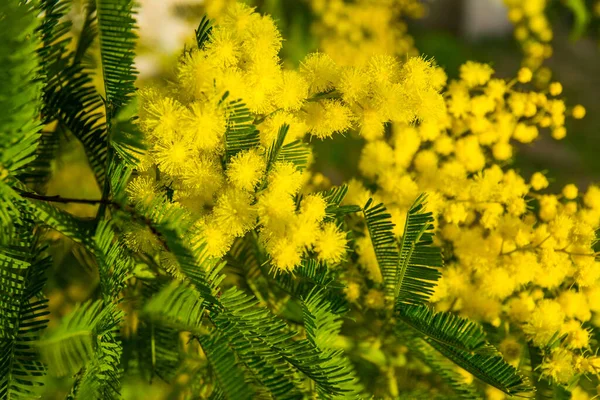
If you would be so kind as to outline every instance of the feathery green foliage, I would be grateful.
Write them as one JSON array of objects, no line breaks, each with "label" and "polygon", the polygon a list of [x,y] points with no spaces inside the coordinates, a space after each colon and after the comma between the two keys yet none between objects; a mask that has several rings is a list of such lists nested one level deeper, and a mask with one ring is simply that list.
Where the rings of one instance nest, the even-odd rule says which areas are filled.
[{"label": "feathery green foliage", "polygon": [[532,391],[527,379],[520,374],[515,367],[505,362],[499,354],[493,355],[473,353],[466,352],[457,348],[438,342],[432,339],[426,338],[425,341],[435,349],[452,361],[481,380],[499,389],[508,394],[512,395]]},{"label": "feathery green foliage", "polygon": [[[356,318],[373,324],[386,351],[407,345],[462,397],[477,398],[476,388],[463,384],[449,363],[457,363],[478,378],[512,395],[529,389],[524,378],[498,355],[487,341],[481,325],[446,312],[435,312],[425,305],[439,277],[442,260],[440,249],[432,245],[433,215],[425,211],[425,196],[419,197],[409,211],[402,240],[395,238],[391,217],[384,205],[369,200],[365,206],[343,204],[349,189],[345,184],[320,193],[325,203],[325,221],[352,229],[363,222],[352,214],[362,211],[382,276],[389,309],[368,313],[345,300],[344,263],[355,261],[352,253],[335,267],[315,256],[319,250],[310,248],[293,273],[275,272],[256,229],[236,239],[232,248],[221,261],[207,256],[207,240],[197,235],[198,224],[172,194],[177,182],[157,176],[159,191],[154,198],[132,204],[127,191],[145,147],[136,119],[134,54],[136,38],[134,4],[131,0],[89,0],[79,36],[73,40],[69,0],[40,0],[36,2],[8,0],[0,4],[0,26],[9,39],[0,42],[0,139],[0,325],[0,398],[25,399],[36,398],[47,374],[71,378],[70,399],[120,399],[123,375],[151,382],[160,378],[172,386],[172,397],[221,399],[270,398],[282,399],[323,398],[360,398],[367,395],[369,382],[361,382],[361,338],[348,331],[346,323]],[[47,301],[42,294],[50,261],[44,242],[57,235],[74,243],[98,276],[98,289],[51,328],[47,329]],[[266,177],[278,162],[290,162],[300,171],[308,167],[310,152],[304,141],[285,142],[290,126],[282,125],[274,142],[264,150],[261,146],[257,119],[241,100],[229,100],[226,93],[219,102],[227,117],[222,163],[223,170],[237,153],[251,149],[266,152]],[[42,195],[62,137],[75,138],[81,143],[102,194],[100,199],[77,199]],[[95,218],[80,218],[61,208],[68,203],[92,204],[100,207]],[[134,252],[128,241],[132,226],[144,231],[154,250],[148,251],[142,242]],[[96,41],[99,45],[99,65],[105,93],[99,93],[93,82],[95,63],[91,49]],[[211,22],[205,17],[195,32],[200,50],[211,37]],[[383,355],[384,361],[373,367],[393,371],[393,360]],[[267,178],[260,189],[268,188]]]},{"label": "feathery green foliage", "polygon": [[[258,147],[260,142],[258,131],[253,123],[253,118],[248,108],[239,100],[226,101],[225,111],[227,116],[226,143],[225,156],[227,163],[235,155],[241,151]],[[225,93],[222,103],[227,97],[228,93]]]},{"label": "feathery green foliage", "polygon": [[130,101],[135,89],[134,84],[137,72],[134,67],[135,45],[137,36],[134,31],[135,27],[135,20],[133,16],[134,1],[129,0],[97,0],[98,27],[102,66],[107,106],[107,115],[110,119],[117,115],[118,111]]},{"label": "feathery green foliage", "polygon": [[385,207],[382,203],[374,204],[373,199],[369,199],[363,209],[363,211],[369,234],[375,253],[385,284],[385,291],[386,299],[391,302],[394,301],[398,279],[399,252],[397,243],[393,233],[394,225],[391,220],[391,216]]},{"label": "feathery green foliage", "polygon": [[408,211],[406,223],[400,245],[400,260],[399,267],[393,280],[395,291],[396,307],[402,304],[425,304],[432,293],[437,281],[441,275],[439,269],[443,264],[440,248],[433,245],[433,213],[425,211],[426,195],[420,195]]},{"label": "feathery green foliage", "polygon": [[436,312],[426,306],[407,305],[400,308],[397,313],[398,319],[409,326],[430,339],[469,352],[479,352],[494,351],[487,342],[485,338],[485,333],[480,325],[467,319],[460,317],[448,312]]},{"label": "feathery green foliage", "polygon": [[445,381],[460,398],[472,400],[480,400],[482,398],[473,385],[465,382],[464,377],[458,373],[455,366],[451,361],[444,357],[420,338],[413,338],[410,342],[411,349],[416,351],[417,357],[421,359],[439,375],[443,377]]},{"label": "feathery green foliage", "polygon": [[0,313],[1,317],[0,324],[0,397],[4,399],[28,399],[36,397],[42,384],[46,369],[36,356],[36,349],[31,345],[39,338],[40,332],[44,330],[48,321],[47,300],[40,293],[46,281],[46,271],[51,261],[44,253],[44,248],[40,245],[38,235],[34,233],[34,226],[30,221],[16,226],[19,234],[6,245],[0,245]]}]

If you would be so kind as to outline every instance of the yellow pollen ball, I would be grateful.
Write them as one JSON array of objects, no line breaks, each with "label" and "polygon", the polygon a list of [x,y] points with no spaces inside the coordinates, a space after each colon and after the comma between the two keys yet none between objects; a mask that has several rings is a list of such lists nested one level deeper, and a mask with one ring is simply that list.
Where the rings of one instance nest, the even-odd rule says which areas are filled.
[{"label": "yellow pollen ball", "polygon": [[557,96],[561,94],[563,89],[562,84],[558,82],[554,82],[549,85],[549,93],[553,96]]},{"label": "yellow pollen ball", "polygon": [[346,252],[346,233],[342,231],[332,222],[327,222],[318,234],[315,243],[315,250],[317,253],[319,259],[328,263],[329,264],[338,264],[342,259]]},{"label": "yellow pollen ball", "polygon": [[526,83],[530,82],[533,76],[531,69],[530,69],[526,67],[522,67],[518,72],[517,78],[520,83]]},{"label": "yellow pollen ball", "polygon": [[533,189],[537,191],[544,189],[548,187],[549,183],[547,179],[542,173],[538,172],[537,172],[532,175],[532,177],[530,183]]},{"label": "yellow pollen ball", "polygon": [[573,108],[572,112],[573,118],[577,119],[581,119],[585,117],[586,113],[586,109],[581,105],[577,105]]},{"label": "yellow pollen ball", "polygon": [[576,199],[578,195],[578,187],[573,184],[568,184],[563,188],[562,193],[565,198],[571,200]]}]

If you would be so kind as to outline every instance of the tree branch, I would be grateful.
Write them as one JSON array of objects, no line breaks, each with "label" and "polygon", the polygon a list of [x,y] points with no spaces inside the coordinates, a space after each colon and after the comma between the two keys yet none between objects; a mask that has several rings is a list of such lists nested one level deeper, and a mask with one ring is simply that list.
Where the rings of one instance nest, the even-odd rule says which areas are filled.
[{"label": "tree branch", "polygon": [[37,200],[64,204],[71,203],[97,205],[99,204],[112,205],[114,206],[118,204],[114,202],[107,199],[87,199],[75,198],[63,197],[59,195],[48,196],[24,191],[14,188],[15,191],[18,192],[21,197],[34,199]]}]

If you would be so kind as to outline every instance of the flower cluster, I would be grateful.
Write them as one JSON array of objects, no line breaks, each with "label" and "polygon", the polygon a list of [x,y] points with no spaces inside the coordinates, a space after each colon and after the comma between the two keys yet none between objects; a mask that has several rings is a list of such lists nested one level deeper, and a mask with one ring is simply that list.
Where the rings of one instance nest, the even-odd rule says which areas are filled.
[{"label": "flower cluster", "polygon": [[553,37],[553,31],[545,13],[548,0],[532,0],[528,1],[512,0],[503,0],[508,8],[508,16],[510,20],[515,26],[514,35],[521,45],[525,56],[523,64],[533,69],[540,67],[544,60],[548,59],[552,54],[552,50],[551,41]]},{"label": "flower cluster", "polygon": [[[544,174],[537,172],[527,179],[510,167],[515,142],[530,143],[547,130],[557,141],[565,136],[565,114],[580,118],[586,113],[582,106],[569,110],[558,96],[561,90],[560,83],[553,83],[545,92],[527,91],[524,86],[532,79],[532,72],[524,67],[512,81],[495,79],[490,65],[468,62],[460,68],[460,79],[450,82],[444,93],[446,112],[443,118],[415,124],[392,124],[389,139],[377,138],[366,143],[358,166],[369,185],[353,179],[346,201],[362,205],[370,196],[386,204],[396,226],[395,234],[400,237],[408,209],[419,193],[427,192],[429,196],[428,208],[437,216],[438,240],[445,253],[446,267],[433,299],[438,309],[451,310],[498,327],[498,332],[510,332],[504,340],[514,342],[518,348],[514,360],[522,353],[521,344],[529,340],[542,349],[548,349],[541,368],[545,375],[564,385],[580,373],[597,374],[592,366],[597,360],[588,355],[592,344],[589,327],[598,308],[598,294],[600,290],[600,265],[593,248],[596,241],[595,229],[600,223],[600,188],[592,186],[582,195],[574,184],[567,185],[558,196],[546,193],[549,182]],[[367,286],[376,287],[382,277],[367,233],[356,241],[360,265],[365,272]],[[360,296],[360,288],[346,293],[355,302]],[[354,277],[349,279],[354,286],[359,283]],[[569,370],[563,368],[568,359]]]},{"label": "flower cluster", "polygon": [[425,12],[423,3],[415,0],[359,0],[353,1],[331,0],[311,0],[310,5],[317,18],[314,27],[315,32],[320,41],[320,48],[341,65],[364,65],[374,55],[395,55],[404,57],[418,55],[415,48],[413,39],[407,32],[407,26],[403,18],[420,18]]},{"label": "flower cluster", "polygon": [[[258,14],[248,6],[236,4],[226,10],[202,47],[186,53],[179,63],[176,82],[164,88],[147,88],[141,94],[140,126],[145,133],[150,148],[138,167],[141,174],[130,185],[130,194],[134,201],[147,201],[164,192],[169,192],[171,207],[181,207],[194,222],[195,242],[205,243],[208,255],[221,258],[230,248],[235,238],[257,228],[262,243],[278,269],[290,271],[299,264],[304,253],[313,252],[319,260],[334,264],[342,259],[346,250],[346,236],[334,223],[325,221],[326,201],[318,194],[299,193],[311,176],[289,161],[269,159],[269,150],[277,140],[283,126],[288,127],[284,145],[303,138],[307,132],[320,139],[356,127],[368,138],[382,137],[385,123],[392,121],[405,124],[415,120],[435,120],[443,116],[444,102],[439,92],[446,79],[442,70],[423,58],[412,58],[402,65],[392,56],[374,56],[361,68],[339,66],[325,53],[309,54],[297,70],[283,70],[278,54],[283,41],[272,19]],[[228,152],[228,132],[236,127],[237,119],[227,99],[240,99],[247,106],[259,133],[260,144],[231,156]]]},{"label": "flower cluster", "polygon": [[[345,203],[363,206],[370,197],[385,204],[392,216],[398,239],[402,233],[407,210],[421,192],[429,193],[428,208],[437,216],[437,240],[444,250],[446,267],[433,299],[438,309],[455,311],[498,328],[499,347],[506,357],[518,364],[524,343],[530,341],[543,350],[542,374],[564,385],[580,374],[598,374],[600,361],[593,353],[590,329],[600,309],[600,266],[593,248],[596,238],[594,229],[600,222],[600,187],[592,186],[582,195],[575,185],[566,185],[559,195],[548,194],[549,179],[540,171],[526,178],[510,166],[516,143],[531,143],[544,133],[559,141],[566,136],[565,117],[581,118],[586,114],[582,105],[569,108],[561,98],[562,84],[553,81],[542,91],[528,90],[528,84],[537,77],[528,66],[521,69],[514,80],[497,79],[490,65],[467,61],[460,69],[460,79],[447,83],[446,73],[425,57],[413,57],[400,61],[395,55],[412,51],[412,43],[391,16],[407,13],[414,1],[318,2],[311,3],[319,15],[322,51],[308,55],[297,70],[283,69],[278,54],[283,42],[272,19],[240,4],[223,10],[207,42],[181,58],[175,83],[165,88],[146,89],[142,95],[140,122],[150,148],[139,166],[140,175],[130,185],[131,200],[142,203],[163,195],[170,206],[184,210],[194,225],[192,241],[204,243],[209,255],[218,259],[228,252],[235,239],[254,230],[277,271],[293,271],[308,254],[329,265],[343,264],[347,299],[377,310],[386,307],[381,287],[382,277],[368,231],[355,219],[358,234],[349,239],[345,231],[326,215],[327,201],[321,193],[309,193],[308,182],[320,179],[287,160],[272,157],[271,149],[288,126],[284,144],[304,140],[306,134],[322,139],[354,129],[366,141],[358,164],[364,180],[351,179]],[[240,99],[247,106],[258,133],[257,145],[229,155],[228,134],[238,123],[228,99]],[[512,15],[518,11],[536,33],[544,32],[534,20],[541,15],[545,2],[510,2]],[[358,257],[347,257],[349,247]],[[351,60],[343,54],[361,54]]]}]

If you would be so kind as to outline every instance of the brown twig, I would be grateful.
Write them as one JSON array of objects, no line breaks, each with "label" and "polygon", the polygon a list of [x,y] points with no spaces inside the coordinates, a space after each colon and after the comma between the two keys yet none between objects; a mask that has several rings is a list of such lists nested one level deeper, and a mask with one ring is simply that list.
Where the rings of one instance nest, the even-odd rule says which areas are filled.
[{"label": "brown twig", "polygon": [[133,219],[141,222],[148,227],[153,235],[157,237],[162,246],[169,252],[169,248],[162,234],[157,229],[151,219],[141,214],[133,207],[129,205],[123,205],[117,202],[107,199],[87,199],[63,197],[58,195],[47,196],[25,191],[18,189],[14,189],[24,198],[28,198],[41,201],[65,204],[73,203],[82,204],[97,205],[102,204],[106,206],[110,206],[117,210],[120,210],[126,212],[131,215]]}]

